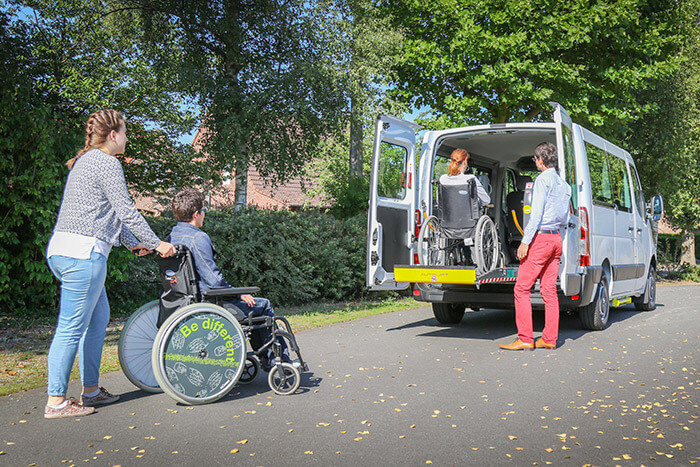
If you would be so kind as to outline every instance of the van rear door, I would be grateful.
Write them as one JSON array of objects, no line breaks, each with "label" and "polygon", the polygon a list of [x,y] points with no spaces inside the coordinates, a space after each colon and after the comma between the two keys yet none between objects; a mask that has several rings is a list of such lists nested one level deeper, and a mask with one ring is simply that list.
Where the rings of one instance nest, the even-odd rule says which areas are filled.
[{"label": "van rear door", "polygon": [[564,108],[556,102],[551,103],[554,108],[554,121],[557,126],[557,144],[560,172],[560,176],[570,185],[572,194],[567,225],[564,226],[561,263],[559,272],[560,286],[565,296],[580,294],[581,278],[577,273],[578,261],[578,244],[580,235],[578,213],[578,200],[577,169],[572,120]]},{"label": "van rear door", "polygon": [[411,265],[412,237],[416,199],[415,155],[415,132],[422,127],[413,123],[388,115],[380,115],[376,122],[371,171],[368,220],[366,284],[370,290],[398,290],[408,288],[409,283],[398,283],[394,281],[394,266],[398,264]]}]

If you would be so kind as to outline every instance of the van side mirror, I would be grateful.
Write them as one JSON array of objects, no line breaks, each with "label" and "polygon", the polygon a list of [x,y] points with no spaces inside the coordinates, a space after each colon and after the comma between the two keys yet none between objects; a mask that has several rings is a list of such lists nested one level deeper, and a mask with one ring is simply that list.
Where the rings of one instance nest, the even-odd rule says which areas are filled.
[{"label": "van side mirror", "polygon": [[653,196],[650,201],[647,207],[648,209],[647,216],[651,218],[651,219],[655,221],[659,221],[663,214],[664,208],[663,199],[661,195],[657,194],[658,195]]}]

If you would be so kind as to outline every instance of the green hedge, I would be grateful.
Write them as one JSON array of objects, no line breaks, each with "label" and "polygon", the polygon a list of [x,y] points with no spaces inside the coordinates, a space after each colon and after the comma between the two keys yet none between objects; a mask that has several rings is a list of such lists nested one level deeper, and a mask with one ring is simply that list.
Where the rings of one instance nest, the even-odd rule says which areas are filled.
[{"label": "green hedge", "polygon": [[[314,212],[269,211],[250,209],[239,213],[228,210],[208,211],[203,229],[209,234],[217,250],[217,262],[227,281],[235,286],[255,285],[261,288],[259,295],[271,299],[275,306],[287,306],[319,301],[333,301],[357,298],[365,293],[366,214],[339,221],[331,216]],[[128,314],[147,301],[158,297],[160,287],[155,260],[149,257],[137,258],[123,248],[113,249],[109,262],[110,274],[106,285],[113,315]],[[175,221],[171,216],[147,219],[160,238],[166,238]]]},{"label": "green hedge", "polygon": [[[681,252],[681,236],[678,234],[658,234],[657,249],[658,258],[660,262],[676,264],[680,262]],[[695,233],[695,257],[700,259],[700,233]]]}]

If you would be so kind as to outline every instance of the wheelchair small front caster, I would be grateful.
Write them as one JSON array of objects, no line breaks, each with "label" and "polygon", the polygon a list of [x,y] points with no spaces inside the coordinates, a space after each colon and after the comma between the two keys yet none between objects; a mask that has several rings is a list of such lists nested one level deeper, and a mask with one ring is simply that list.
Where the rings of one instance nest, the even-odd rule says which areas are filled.
[{"label": "wheelchair small front caster", "polygon": [[290,363],[285,362],[273,366],[268,376],[268,382],[271,389],[278,395],[288,395],[294,393],[299,388],[300,384],[301,375],[298,369]]},{"label": "wheelchair small front caster", "polygon": [[246,359],[244,368],[240,378],[238,382],[242,384],[248,384],[252,382],[258,374],[260,369],[260,364],[257,358],[249,354]]}]

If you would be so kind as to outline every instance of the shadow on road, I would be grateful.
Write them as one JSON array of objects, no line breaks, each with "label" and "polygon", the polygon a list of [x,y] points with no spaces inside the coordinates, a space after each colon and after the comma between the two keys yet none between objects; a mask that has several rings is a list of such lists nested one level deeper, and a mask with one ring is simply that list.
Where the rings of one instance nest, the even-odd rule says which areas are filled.
[{"label": "shadow on road", "polygon": [[[257,376],[254,381],[249,384],[239,384],[233,387],[231,391],[213,404],[221,403],[231,399],[241,399],[267,393],[274,394],[268,383],[268,373],[261,371]],[[308,392],[320,385],[323,379],[312,372],[302,373],[300,385],[295,394],[300,394]],[[135,389],[132,391],[120,394],[120,400],[111,405],[116,405],[140,399],[145,397],[158,396],[163,393],[151,393],[141,390]],[[178,403],[178,405],[185,405]]]},{"label": "shadow on road", "polygon": [[[403,330],[414,328],[418,331],[425,330],[417,335],[427,337],[445,337],[490,340],[494,341],[510,336],[517,337],[517,330],[515,324],[515,310],[491,309],[483,309],[479,311],[468,311],[460,323],[456,325],[441,324],[434,318],[426,319],[387,329],[389,331]],[[559,341],[574,340],[591,331],[583,329],[578,315],[575,311],[571,313],[562,312],[560,317],[559,330]],[[641,313],[654,313],[652,312],[637,312],[632,304],[624,307],[611,309],[608,325],[602,332],[611,331],[612,327]],[[536,338],[544,327],[544,310],[533,310],[533,327]],[[659,308],[664,306],[661,304],[656,304]]]}]

